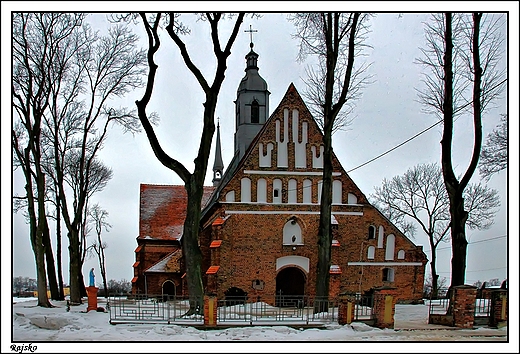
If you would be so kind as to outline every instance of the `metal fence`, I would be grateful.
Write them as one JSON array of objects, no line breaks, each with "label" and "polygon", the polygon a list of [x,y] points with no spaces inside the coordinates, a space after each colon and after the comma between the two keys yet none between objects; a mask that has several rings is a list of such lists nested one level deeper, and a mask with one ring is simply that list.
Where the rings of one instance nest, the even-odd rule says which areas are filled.
[{"label": "metal fence", "polygon": [[434,314],[443,315],[447,313],[449,305],[449,301],[451,301],[447,298],[442,298],[440,299],[433,299],[429,300],[428,304],[429,310],[429,314]]},{"label": "metal fence", "polygon": [[[250,298],[246,296],[227,297],[217,301],[217,325],[273,325],[277,324],[292,325],[320,325],[337,322],[338,318],[339,302],[337,298],[321,298],[305,296],[275,296]],[[204,321],[202,310],[197,314],[187,315],[190,308],[190,301],[188,297],[142,294],[127,296],[114,295],[108,297],[107,309],[110,313],[110,323],[114,324],[123,323],[159,323],[170,324],[203,325]],[[355,299],[354,318],[357,321],[373,320],[373,296],[357,294]],[[197,304],[202,307],[202,299]]]},{"label": "metal fence", "polygon": [[373,294],[365,294],[355,293],[355,299],[354,320],[357,321],[370,320],[374,318],[373,308],[374,300]]},{"label": "metal fence", "polygon": [[[190,308],[190,301],[188,297],[175,297],[164,295],[146,295],[140,294],[129,297],[123,297],[115,295],[109,296],[108,303],[108,307],[110,314],[110,323],[114,324],[121,323],[143,323],[148,322],[152,323],[183,324],[199,325],[203,324],[203,318],[202,311],[198,314],[187,315]],[[202,306],[202,299],[199,300],[197,305]]]},{"label": "metal fence", "polygon": [[327,299],[313,298],[306,296],[285,296],[281,295],[265,299],[258,297],[251,299],[245,296],[233,297],[228,297],[218,301],[217,316],[217,323],[258,325],[280,322],[287,324],[320,324],[329,323],[337,321],[338,313],[338,303],[337,299]]}]

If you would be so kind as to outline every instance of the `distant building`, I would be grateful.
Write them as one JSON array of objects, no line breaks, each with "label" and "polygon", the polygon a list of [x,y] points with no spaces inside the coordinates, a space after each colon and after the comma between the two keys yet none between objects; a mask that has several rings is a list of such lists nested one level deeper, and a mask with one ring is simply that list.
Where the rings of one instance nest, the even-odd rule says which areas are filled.
[{"label": "distant building", "polygon": [[[269,93],[265,80],[259,76],[257,62],[258,56],[252,49],[246,56],[246,74],[238,86],[236,104],[235,155],[224,174],[220,146],[220,131],[218,126],[213,186],[205,187],[200,236],[200,247],[203,257],[203,272],[206,291],[216,293],[219,298],[234,295],[260,296],[264,298],[276,295],[315,295],[319,221],[323,160],[322,133],[293,84],[290,84],[284,97],[268,119]],[[332,243],[330,274],[330,295],[335,296],[343,292],[365,292],[374,287],[387,286],[397,287],[400,300],[418,300],[422,298],[426,257],[421,246],[417,246],[375,208],[371,204],[344,170],[336,156],[333,156]],[[143,185],[140,189],[140,218],[132,292],[155,294],[186,294],[187,288],[184,279],[185,271],[180,243],[185,215],[186,193],[183,186]]]}]

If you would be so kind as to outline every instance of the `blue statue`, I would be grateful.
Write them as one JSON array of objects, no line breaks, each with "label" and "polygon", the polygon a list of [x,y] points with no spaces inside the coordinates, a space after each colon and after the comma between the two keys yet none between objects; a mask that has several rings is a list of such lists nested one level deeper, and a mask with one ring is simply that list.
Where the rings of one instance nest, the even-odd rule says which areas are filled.
[{"label": "blue statue", "polygon": [[94,269],[93,267],[90,271],[89,277],[90,279],[89,286],[94,287],[95,285],[95,280]]}]

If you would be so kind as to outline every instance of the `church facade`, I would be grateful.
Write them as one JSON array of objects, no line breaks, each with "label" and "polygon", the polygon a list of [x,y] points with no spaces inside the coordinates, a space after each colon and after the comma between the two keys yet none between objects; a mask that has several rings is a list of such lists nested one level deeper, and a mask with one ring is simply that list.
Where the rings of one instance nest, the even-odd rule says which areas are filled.
[{"label": "church facade", "polygon": [[[203,273],[205,290],[224,300],[225,296],[242,295],[267,299],[276,295],[315,296],[315,288],[318,248],[318,233],[323,165],[322,133],[294,85],[290,84],[283,98],[269,118],[269,93],[266,82],[258,73],[257,56],[251,43],[251,50],[246,56],[246,73],[237,90],[236,109],[235,155],[225,172],[220,151],[220,131],[218,126],[215,160],[213,168],[213,186],[205,187],[201,224],[200,247],[203,257]],[[333,156],[332,230],[333,236],[330,271],[330,296],[334,297],[342,293],[363,293],[375,287],[387,286],[396,288],[400,301],[419,301],[422,297],[425,267],[427,260],[421,246],[417,246],[375,208],[347,174],[336,156]],[[169,294],[185,294],[187,289],[184,279],[185,272],[180,244],[184,217],[186,196],[183,186],[141,185],[140,223],[135,266],[132,293]]]}]

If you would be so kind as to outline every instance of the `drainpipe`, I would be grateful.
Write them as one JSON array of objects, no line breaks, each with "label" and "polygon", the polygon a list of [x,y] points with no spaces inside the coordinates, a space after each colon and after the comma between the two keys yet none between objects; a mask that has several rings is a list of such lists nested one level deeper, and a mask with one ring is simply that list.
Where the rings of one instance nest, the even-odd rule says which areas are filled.
[{"label": "drainpipe", "polygon": [[145,282],[145,294],[149,293],[147,291],[147,279],[146,274],[144,274]]}]

